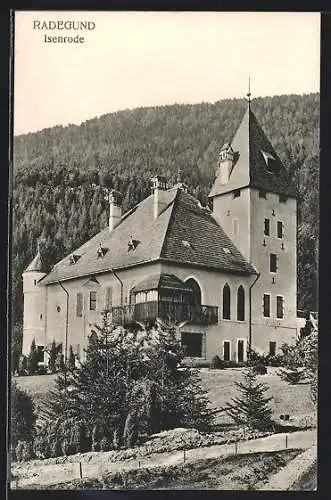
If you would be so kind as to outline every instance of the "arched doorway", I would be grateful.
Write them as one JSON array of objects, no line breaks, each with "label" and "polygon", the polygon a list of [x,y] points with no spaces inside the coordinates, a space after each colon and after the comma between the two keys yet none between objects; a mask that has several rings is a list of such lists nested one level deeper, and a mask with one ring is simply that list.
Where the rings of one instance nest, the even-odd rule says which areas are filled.
[{"label": "arched doorway", "polygon": [[199,285],[195,279],[193,278],[189,278],[185,283],[190,287],[193,293],[191,294],[190,299],[190,303],[193,305],[201,305],[201,290]]}]

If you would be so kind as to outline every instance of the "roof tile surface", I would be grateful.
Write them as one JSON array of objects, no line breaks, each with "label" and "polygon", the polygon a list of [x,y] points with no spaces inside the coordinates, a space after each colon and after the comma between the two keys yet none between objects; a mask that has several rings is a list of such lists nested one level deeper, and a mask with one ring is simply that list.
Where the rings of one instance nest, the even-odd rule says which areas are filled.
[{"label": "roof tile surface", "polygon": [[[203,208],[195,198],[177,186],[164,193],[165,207],[155,220],[153,214],[153,194],[145,199],[132,210],[123,216],[119,225],[110,232],[108,227],[99,233],[72,253],[81,256],[75,264],[70,263],[70,254],[55,265],[48,275],[40,282],[47,284],[58,281],[96,274],[114,269],[126,268],[140,264],[164,259],[176,263],[197,265],[231,272],[256,273],[254,269],[245,259],[221,228],[207,209]],[[134,250],[129,250],[128,244],[131,237],[138,243]],[[102,256],[98,257],[98,249],[100,245],[108,251]],[[228,248],[230,253],[225,252],[222,248]]]}]

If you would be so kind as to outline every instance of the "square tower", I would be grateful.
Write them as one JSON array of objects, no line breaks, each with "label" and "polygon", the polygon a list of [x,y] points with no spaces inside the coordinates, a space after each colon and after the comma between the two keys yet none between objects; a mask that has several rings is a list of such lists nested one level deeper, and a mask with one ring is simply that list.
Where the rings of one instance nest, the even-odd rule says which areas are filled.
[{"label": "square tower", "polygon": [[293,343],[296,338],[297,276],[296,241],[296,194],[294,186],[286,170],[270,142],[264,133],[251,109],[250,102],[231,144],[227,143],[220,149],[219,166],[215,181],[209,196],[213,202],[213,215],[244,256],[254,267],[259,274],[258,278],[251,289],[250,342],[253,349],[266,354],[276,354],[283,343]]}]

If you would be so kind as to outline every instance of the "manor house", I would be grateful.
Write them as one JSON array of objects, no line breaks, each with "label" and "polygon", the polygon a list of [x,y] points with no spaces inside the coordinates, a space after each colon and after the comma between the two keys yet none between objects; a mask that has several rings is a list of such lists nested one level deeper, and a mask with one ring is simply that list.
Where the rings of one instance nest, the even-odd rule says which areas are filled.
[{"label": "manor house", "polygon": [[283,342],[292,343],[297,338],[296,207],[295,190],[286,170],[260,126],[249,104],[232,142],[224,144],[219,153],[217,175],[209,195],[212,209],[203,206],[187,192],[186,186],[180,182],[169,189],[165,178],[158,176],[152,179],[151,194],[126,214],[122,214],[120,193],[111,190],[109,197],[109,224],[98,234],[56,264],[49,273],[45,272],[42,257],[39,252],[23,273],[24,315],[23,354],[28,354],[32,339],[36,341],[41,357],[54,338],[66,359],[70,344],[78,359],[82,359],[92,324],[100,323],[103,310],[110,312],[114,323],[129,326],[135,323],[145,324],[158,321],[174,324],[188,357],[210,360],[216,353],[224,360],[246,361],[248,345],[261,353],[276,354]]}]

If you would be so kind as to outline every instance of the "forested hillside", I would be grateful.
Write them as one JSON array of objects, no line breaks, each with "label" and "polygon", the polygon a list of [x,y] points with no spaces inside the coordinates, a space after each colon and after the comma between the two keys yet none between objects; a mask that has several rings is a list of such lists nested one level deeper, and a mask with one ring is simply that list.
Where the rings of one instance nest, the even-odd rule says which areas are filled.
[{"label": "forested hillside", "polygon": [[[243,99],[221,100],[215,104],[175,105],[120,111],[87,121],[79,125],[59,126],[14,138],[13,205],[13,240],[12,245],[13,291],[12,303],[15,322],[21,322],[23,301],[21,273],[36,254],[38,238],[42,239],[49,267],[107,225],[108,208],[102,187],[116,188],[124,194],[124,211],[130,208],[150,193],[150,176],[160,173],[167,176],[170,182],[174,182],[179,168],[182,172],[182,180],[188,184],[190,192],[199,198],[204,205],[207,201],[207,195],[214,178],[218,157],[218,150],[224,142],[231,140],[247,106]],[[319,94],[312,94],[304,96],[290,95],[256,99],[252,103],[252,110],[296,183],[298,197],[298,307],[316,309],[318,227],[319,223],[318,200],[319,178]]]}]

